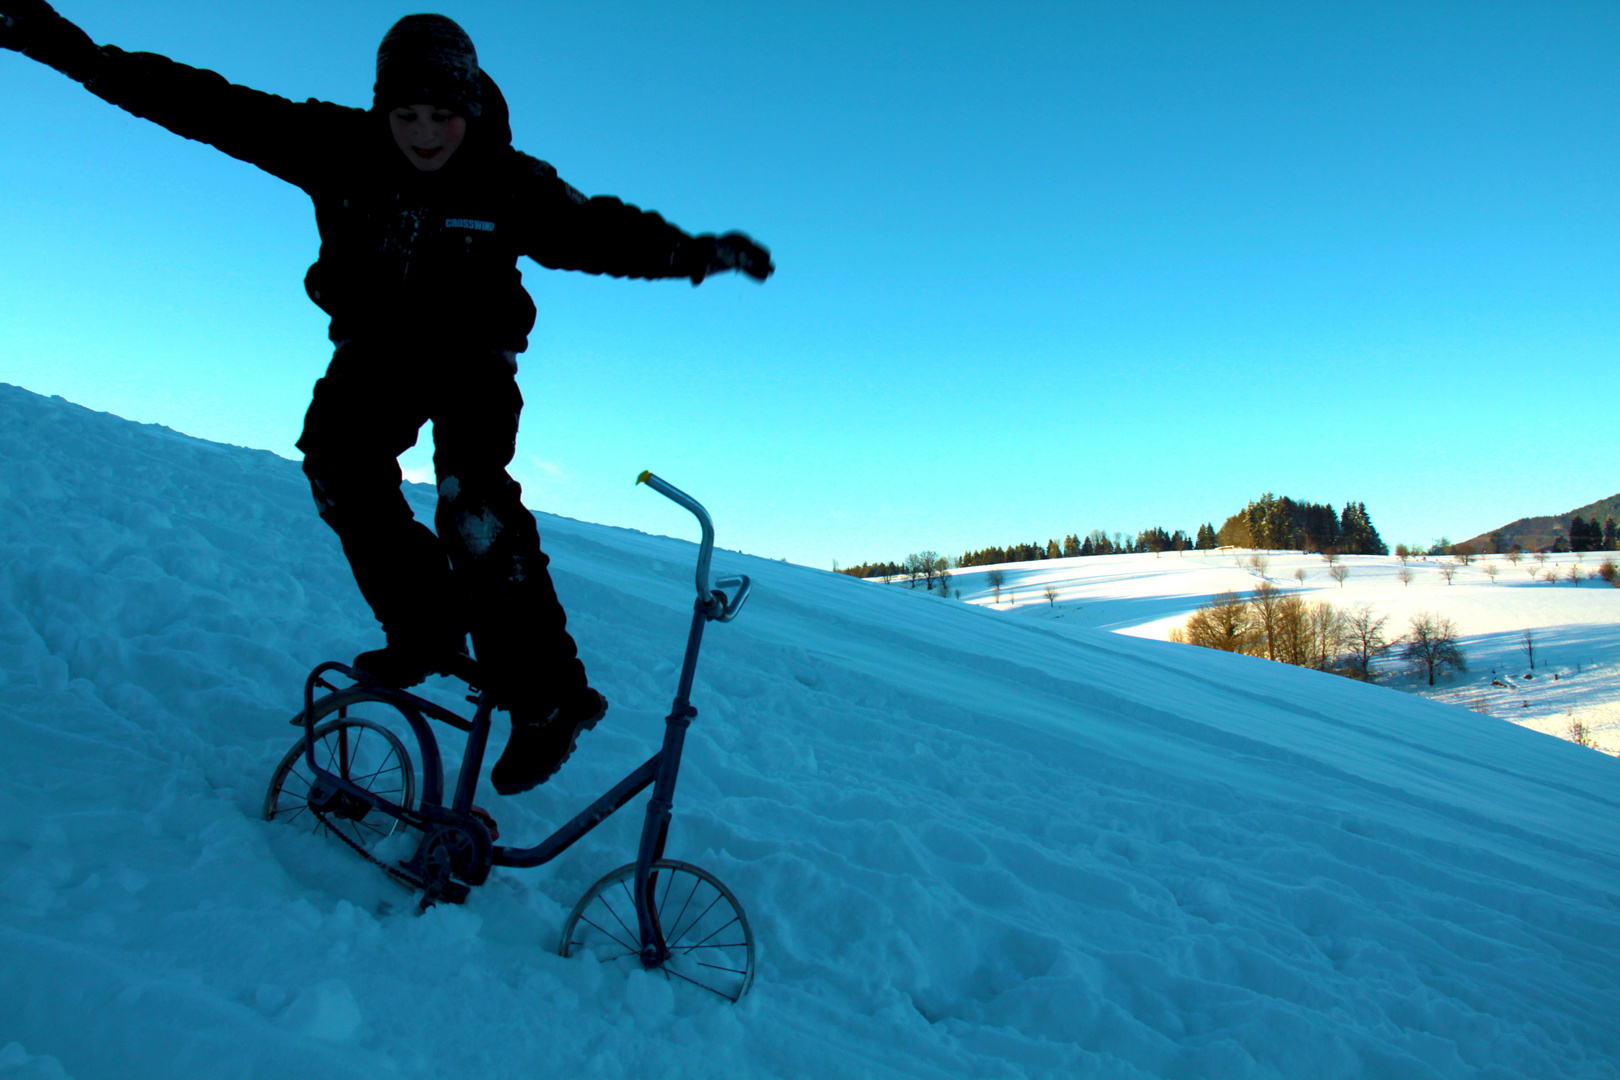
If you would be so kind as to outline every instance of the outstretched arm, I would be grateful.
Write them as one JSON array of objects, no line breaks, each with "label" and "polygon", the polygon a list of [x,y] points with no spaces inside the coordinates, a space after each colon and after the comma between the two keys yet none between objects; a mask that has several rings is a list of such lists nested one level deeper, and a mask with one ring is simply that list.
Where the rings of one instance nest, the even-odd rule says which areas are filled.
[{"label": "outstretched arm", "polygon": [[546,267],[642,278],[689,278],[695,286],[710,275],[736,269],[763,283],[775,270],[768,250],[740,232],[690,236],[653,211],[645,211],[611,196],[586,197],[560,179],[549,164],[519,155],[526,174],[525,208],[532,216],[525,253]]},{"label": "outstretched arm", "polygon": [[100,71],[104,57],[102,52],[80,28],[61,16],[43,0],[0,0],[0,47],[18,51],[83,83],[91,82]]},{"label": "outstretched arm", "polygon": [[352,144],[353,119],[357,111],[322,102],[299,103],[234,84],[214,72],[193,68],[152,53],[127,53],[113,46],[97,47],[85,32],[51,8],[44,0],[0,0],[0,47],[12,49],[59,70],[105,100],[141,118],[150,120],[184,137],[206,143],[304,188],[313,176],[305,175],[322,163],[326,149]]},{"label": "outstretched arm", "polygon": [[732,270],[744,273],[760,282],[766,280],[775,270],[768,250],[742,232],[730,232],[719,236],[706,234],[691,238],[676,256],[676,261],[680,266],[680,276],[690,277],[695,287],[711,274]]}]

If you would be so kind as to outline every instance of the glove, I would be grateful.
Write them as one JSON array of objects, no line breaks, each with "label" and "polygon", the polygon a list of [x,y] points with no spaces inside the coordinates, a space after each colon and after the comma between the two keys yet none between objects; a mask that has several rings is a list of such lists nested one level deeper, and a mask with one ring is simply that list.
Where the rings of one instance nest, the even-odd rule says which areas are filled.
[{"label": "glove", "polygon": [[60,15],[44,0],[0,0],[0,47],[18,51],[81,82],[94,76],[102,59],[101,50],[81,29]]},{"label": "glove", "polygon": [[684,276],[690,277],[694,286],[700,284],[708,275],[731,270],[740,271],[761,282],[767,279],[775,270],[768,250],[740,232],[731,232],[718,237],[708,234],[698,236],[683,244],[677,260]]}]

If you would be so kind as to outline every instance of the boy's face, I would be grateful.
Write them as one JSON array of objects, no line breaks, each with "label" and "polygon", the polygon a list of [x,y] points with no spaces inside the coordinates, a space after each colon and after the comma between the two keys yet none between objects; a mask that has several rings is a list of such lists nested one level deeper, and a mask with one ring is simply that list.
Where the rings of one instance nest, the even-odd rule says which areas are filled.
[{"label": "boy's face", "polygon": [[430,172],[439,170],[461,145],[465,137],[468,122],[464,117],[448,109],[422,104],[394,108],[388,114],[390,129],[396,144],[417,169]]}]

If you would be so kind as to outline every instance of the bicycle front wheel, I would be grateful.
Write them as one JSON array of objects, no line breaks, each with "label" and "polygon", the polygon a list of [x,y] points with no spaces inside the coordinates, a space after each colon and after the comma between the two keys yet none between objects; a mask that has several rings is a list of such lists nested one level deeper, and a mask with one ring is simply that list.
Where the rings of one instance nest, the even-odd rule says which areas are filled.
[{"label": "bicycle front wheel", "polygon": [[[665,956],[656,967],[668,977],[709,991],[736,1002],[753,984],[756,954],[754,938],[743,908],[728,888],[706,870],[688,863],[665,859],[652,863],[651,890],[653,916],[663,940]],[[600,962],[642,965],[641,945],[634,896],[636,864],[632,862],[605,875],[582,897],[565,924],[558,951],[564,958],[588,949]]]}]

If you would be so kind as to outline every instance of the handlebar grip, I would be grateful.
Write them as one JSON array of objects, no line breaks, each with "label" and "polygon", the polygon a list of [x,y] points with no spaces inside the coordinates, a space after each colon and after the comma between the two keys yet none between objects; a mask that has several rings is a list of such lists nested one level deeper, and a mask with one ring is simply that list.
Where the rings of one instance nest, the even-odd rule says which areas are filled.
[{"label": "handlebar grip", "polygon": [[[716,583],[718,589],[711,589],[709,583],[710,564],[714,542],[713,524],[705,508],[689,495],[649,471],[641,472],[635,483],[646,485],[685,508],[697,518],[702,532],[702,536],[696,570],[697,599],[709,620],[728,622],[736,617],[751,590],[751,580],[745,575],[726,578]],[[729,598],[724,590],[735,587],[738,591]]]},{"label": "handlebar grip", "polygon": [[705,508],[689,495],[648,471],[642,472],[636,481],[637,485],[644,484],[685,508],[697,518],[702,534],[695,578],[697,601],[706,608],[714,602],[709,583],[709,573],[714,541],[713,524]]}]

